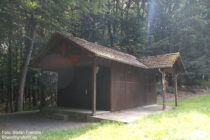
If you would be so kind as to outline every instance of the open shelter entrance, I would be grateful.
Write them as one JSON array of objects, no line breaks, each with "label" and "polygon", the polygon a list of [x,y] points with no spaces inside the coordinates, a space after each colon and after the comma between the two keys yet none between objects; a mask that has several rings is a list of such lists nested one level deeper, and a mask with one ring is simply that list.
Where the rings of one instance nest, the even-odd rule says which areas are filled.
[{"label": "open shelter entrance", "polygon": [[[59,68],[58,75],[58,92],[57,105],[63,107],[75,108],[82,109],[91,109],[92,105],[92,101],[91,103],[92,97],[92,67],[90,66],[67,66],[69,67],[65,67]],[[101,66],[97,66],[96,83],[97,96],[96,97],[96,109],[99,110],[110,110],[110,92],[108,87],[110,86],[110,69],[107,67]]]}]

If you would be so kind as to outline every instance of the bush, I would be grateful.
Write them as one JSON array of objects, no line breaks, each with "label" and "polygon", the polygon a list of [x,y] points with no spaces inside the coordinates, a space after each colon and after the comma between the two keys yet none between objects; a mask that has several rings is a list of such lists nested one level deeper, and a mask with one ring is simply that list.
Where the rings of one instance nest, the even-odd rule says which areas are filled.
[{"label": "bush", "polygon": [[174,88],[172,86],[168,86],[166,89],[166,92],[171,93],[175,92],[174,91]]},{"label": "bush", "polygon": [[[159,83],[157,83],[156,86],[156,93],[161,95],[163,93],[162,90],[162,85]],[[172,86],[168,86],[166,89],[166,92],[171,93],[175,92],[174,91],[174,88]]]},{"label": "bush", "polygon": [[207,89],[209,89],[210,87],[210,79],[207,81],[204,80],[200,81],[200,83],[201,87]]}]

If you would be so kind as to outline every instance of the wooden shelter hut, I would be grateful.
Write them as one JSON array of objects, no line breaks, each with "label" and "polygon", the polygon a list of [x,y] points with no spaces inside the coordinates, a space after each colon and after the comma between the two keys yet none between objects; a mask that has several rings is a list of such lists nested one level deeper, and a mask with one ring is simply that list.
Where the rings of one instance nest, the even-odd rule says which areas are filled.
[{"label": "wooden shelter hut", "polygon": [[58,106],[75,108],[90,109],[92,110],[92,115],[95,115],[96,110],[103,110],[116,111],[124,109],[153,104],[156,103],[155,82],[156,84],[155,76],[158,69],[163,74],[163,84],[164,82],[166,72],[172,72],[174,76],[176,99],[177,97],[176,73],[185,71],[180,54],[177,53],[155,56],[140,58],[109,48],[75,37],[57,32],[56,31],[41,52],[32,60],[32,67],[40,68],[46,70],[54,71],[58,73],[58,83],[57,104]]}]

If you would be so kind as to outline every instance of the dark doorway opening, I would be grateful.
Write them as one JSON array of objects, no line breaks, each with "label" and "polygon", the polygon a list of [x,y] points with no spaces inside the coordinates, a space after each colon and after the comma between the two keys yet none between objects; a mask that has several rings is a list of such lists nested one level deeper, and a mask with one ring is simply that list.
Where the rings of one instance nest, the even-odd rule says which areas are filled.
[{"label": "dark doorway opening", "polygon": [[[86,109],[91,109],[91,101],[92,91],[91,80],[92,68],[89,66],[79,66],[75,67],[72,67],[73,71],[69,69],[67,74],[60,72],[59,74],[59,78],[58,82],[61,83],[62,83],[63,79],[69,78],[71,79],[66,87],[63,87],[60,85],[61,88],[58,89],[58,104],[59,106],[75,108]],[[72,74],[69,73],[72,72]]]},{"label": "dark doorway opening", "polygon": [[[83,109],[92,109],[92,67],[90,66],[72,66],[70,67],[64,67],[58,71],[58,95],[57,102],[58,106],[74,108]],[[96,88],[96,109],[99,110],[110,110],[110,68],[108,67],[103,66],[99,66],[97,67]]]},{"label": "dark doorway opening", "polygon": [[108,67],[102,66],[98,66],[97,68],[98,70],[97,75],[96,94],[96,109],[99,110],[110,110],[110,68]]}]

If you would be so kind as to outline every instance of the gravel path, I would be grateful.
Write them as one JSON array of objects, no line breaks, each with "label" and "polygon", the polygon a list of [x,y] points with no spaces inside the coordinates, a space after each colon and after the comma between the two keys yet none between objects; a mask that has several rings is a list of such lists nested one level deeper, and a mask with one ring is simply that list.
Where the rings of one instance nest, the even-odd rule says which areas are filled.
[{"label": "gravel path", "polygon": [[26,130],[31,131],[35,131],[52,130],[67,129],[72,128],[76,128],[84,126],[89,124],[91,123],[83,122],[67,121],[59,120],[55,120],[47,118],[39,113],[40,112],[26,112],[28,113],[15,114],[1,115],[0,118],[0,130],[7,130],[11,131],[15,130],[26,131]]}]

